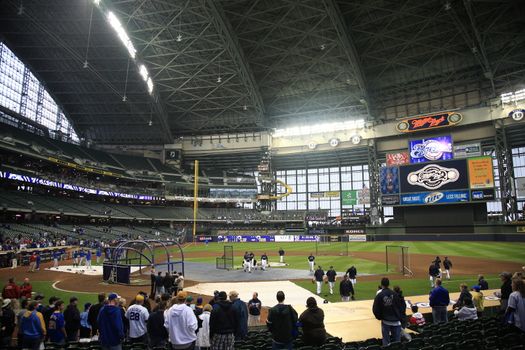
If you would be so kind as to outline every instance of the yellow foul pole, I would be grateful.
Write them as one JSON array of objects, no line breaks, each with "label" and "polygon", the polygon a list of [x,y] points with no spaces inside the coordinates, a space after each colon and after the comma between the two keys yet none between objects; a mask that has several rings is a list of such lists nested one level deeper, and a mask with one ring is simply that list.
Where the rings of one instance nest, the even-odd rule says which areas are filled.
[{"label": "yellow foul pole", "polygon": [[197,222],[198,200],[198,183],[199,165],[199,161],[195,159],[194,166],[194,193],[193,214],[193,241],[195,241],[196,230],[197,226]]}]

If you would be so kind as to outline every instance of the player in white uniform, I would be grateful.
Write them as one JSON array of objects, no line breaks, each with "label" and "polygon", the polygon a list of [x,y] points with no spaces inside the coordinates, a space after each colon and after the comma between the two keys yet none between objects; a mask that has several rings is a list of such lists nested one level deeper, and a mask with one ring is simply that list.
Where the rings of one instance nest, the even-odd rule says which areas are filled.
[{"label": "player in white uniform", "polygon": [[248,270],[249,273],[251,273],[251,263],[250,256],[247,251],[244,255],[243,258],[243,269],[245,273]]},{"label": "player in white uniform", "polygon": [[135,301],[136,303],[130,306],[126,311],[125,316],[129,321],[129,335],[131,343],[139,343],[148,344],[147,333],[147,328],[146,324],[149,317],[149,313],[147,309],[143,306],[144,302],[144,296],[140,295],[136,295]]}]

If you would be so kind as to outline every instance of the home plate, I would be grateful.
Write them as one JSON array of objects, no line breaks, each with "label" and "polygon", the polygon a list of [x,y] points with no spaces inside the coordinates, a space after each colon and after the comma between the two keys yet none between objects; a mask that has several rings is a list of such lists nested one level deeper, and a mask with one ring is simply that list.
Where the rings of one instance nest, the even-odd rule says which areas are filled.
[{"label": "home plate", "polygon": [[[58,267],[45,268],[47,269],[45,270],[52,271],[70,273],[81,274],[93,276],[103,275],[103,266],[92,266],[88,268],[84,266],[62,265]],[[131,267],[131,273],[138,271],[140,267]]]},{"label": "home plate", "polygon": [[247,302],[252,298],[253,292],[257,292],[261,301],[264,306],[272,306],[277,304],[276,295],[276,291],[283,291],[285,295],[285,303],[295,305],[305,305],[307,297],[314,297],[320,305],[323,303],[323,299],[309,291],[289,281],[270,281],[266,282],[238,282],[202,283],[189,287],[184,290],[197,294],[206,295],[213,295],[214,290],[223,291],[227,293],[234,290],[238,292],[241,299]]}]

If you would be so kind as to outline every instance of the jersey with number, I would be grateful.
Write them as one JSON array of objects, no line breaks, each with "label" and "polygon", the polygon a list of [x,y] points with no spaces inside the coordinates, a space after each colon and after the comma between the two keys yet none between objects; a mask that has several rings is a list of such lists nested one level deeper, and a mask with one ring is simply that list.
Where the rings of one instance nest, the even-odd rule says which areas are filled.
[{"label": "jersey with number", "polygon": [[129,321],[130,326],[129,327],[129,334],[130,338],[136,338],[140,337],[145,334],[147,330],[146,326],[146,322],[149,318],[149,314],[146,308],[141,305],[135,304],[130,306],[126,312],[125,316]]}]

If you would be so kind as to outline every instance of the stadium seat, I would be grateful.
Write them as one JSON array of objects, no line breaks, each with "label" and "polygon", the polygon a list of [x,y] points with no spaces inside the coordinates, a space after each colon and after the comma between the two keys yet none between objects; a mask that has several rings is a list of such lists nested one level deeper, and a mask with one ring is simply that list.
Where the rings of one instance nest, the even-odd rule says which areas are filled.
[{"label": "stadium seat", "polygon": [[480,346],[480,340],[478,339],[468,339],[466,340],[460,341],[458,344],[458,348],[462,350],[479,350]]},{"label": "stadium seat", "polygon": [[413,337],[411,341],[407,343],[406,344],[406,349],[411,350],[416,350],[422,348],[425,344],[425,342],[423,338],[415,338]]},{"label": "stadium seat", "polygon": [[458,349],[458,348],[454,342],[446,342],[440,345],[441,346],[436,347],[436,349],[443,350],[454,350]]},{"label": "stadium seat", "polygon": [[401,350],[405,349],[404,344],[403,344],[400,342],[393,342],[389,344],[389,345],[381,347],[382,349],[395,350]]}]

